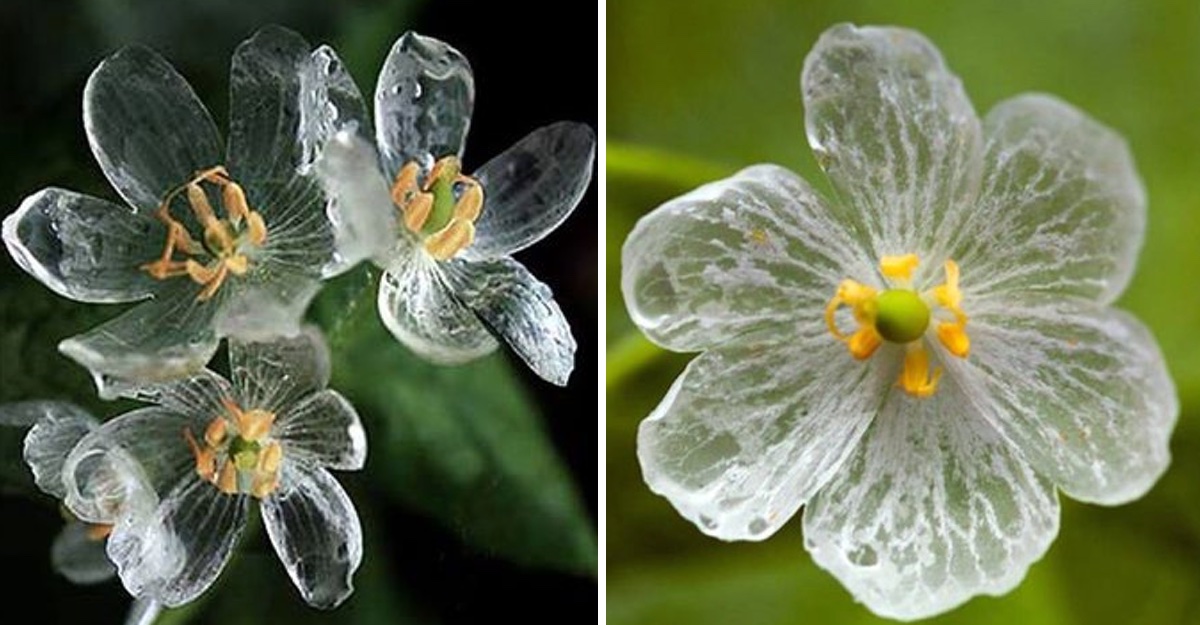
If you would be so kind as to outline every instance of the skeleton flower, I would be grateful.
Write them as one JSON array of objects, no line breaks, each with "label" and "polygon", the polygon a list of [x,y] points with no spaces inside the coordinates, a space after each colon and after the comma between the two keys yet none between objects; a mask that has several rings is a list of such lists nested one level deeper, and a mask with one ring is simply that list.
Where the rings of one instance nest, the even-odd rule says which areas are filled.
[{"label": "skeleton flower", "polygon": [[336,252],[336,229],[326,215],[326,196],[312,174],[299,171],[303,149],[299,141],[300,69],[308,63],[309,46],[298,34],[270,26],[239,46],[232,59],[229,143],[225,150],[212,119],[185,80],[161,57],[145,47],[127,47],[103,61],[89,78],[84,93],[84,123],[90,146],[107,178],[129,207],[59,188],[46,188],[25,199],[18,210],[4,221],[3,236],[10,253],[20,266],[61,296],[90,303],[142,302],[122,315],[90,331],[63,341],[59,350],[91,369],[103,394],[109,379],[161,380],[193,373],[208,361],[223,335],[254,339],[297,332],[299,320],[323,276],[346,265]]},{"label": "skeleton flower", "polygon": [[77,517],[93,523],[114,467],[137,474],[155,495],[152,507],[118,516],[106,547],[126,589],[133,595],[174,607],[190,601],[209,587],[227,562],[253,502],[259,505],[269,538],[293,581],[308,604],[326,608],[338,605],[353,592],[351,580],[362,558],[361,527],[351,500],[327,470],[359,470],[365,462],[366,440],[358,417],[352,406],[336,391],[325,389],[329,373],[327,352],[319,335],[307,332],[266,342],[229,341],[232,383],[207,369],[180,381],[121,389],[154,405],[120,415],[84,436],[67,457],[63,469],[67,505]]},{"label": "skeleton flower", "polygon": [[640,220],[624,246],[622,288],[632,318],[651,339],[670,350],[700,351],[638,431],[638,453],[646,482],[704,532],[726,540],[766,539],[802,507],[806,548],[874,613],[913,620],[949,610],[975,595],[1007,593],[1046,550],[1059,529],[1058,490],[1082,501],[1113,505],[1137,499],[1150,488],[1169,463],[1168,438],[1178,413],[1177,396],[1155,341],[1138,320],[1110,306],[1130,279],[1143,234],[1146,196],[1122,138],[1060,100],[1026,94],[998,104],[982,121],[936,49],[918,33],[902,29],[836,26],[824,33],[806,60],[801,80],[809,141],[835,195],[819,195],[803,179],[776,165],[755,166],[666,203]]},{"label": "skeleton flower", "polygon": [[343,199],[344,221],[379,223],[374,235],[382,237],[376,261],[385,271],[377,299],[381,319],[400,342],[432,361],[448,364],[470,361],[497,349],[497,334],[543,379],[564,386],[572,369],[576,345],[568,325],[548,288],[510,256],[542,239],[569,216],[590,183],[595,144],[594,132],[583,124],[560,122],[536,130],[468,176],[461,159],[473,105],[474,87],[469,63],[457,50],[438,40],[408,32],[395,43],[384,64],[375,92],[375,150],[353,132],[366,126],[361,97],[330,49],[318,51],[326,60],[313,68],[305,109],[341,117],[344,123],[319,125],[325,134],[311,140],[322,145],[319,167],[333,195]]}]

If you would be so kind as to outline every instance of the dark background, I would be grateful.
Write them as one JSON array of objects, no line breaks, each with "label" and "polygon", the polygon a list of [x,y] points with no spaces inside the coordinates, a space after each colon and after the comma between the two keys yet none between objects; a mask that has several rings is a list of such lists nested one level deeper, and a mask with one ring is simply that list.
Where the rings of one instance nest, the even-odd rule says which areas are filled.
[{"label": "dark background", "polygon": [[[341,53],[369,103],[380,63],[397,36],[410,29],[448,41],[467,56],[475,72],[476,106],[464,161],[470,171],[535,128],[564,118],[597,125],[596,28],[594,7],[558,3],[539,5],[443,0],[436,2],[227,1],[170,2],[94,0],[61,1],[7,0],[0,7],[0,49],[5,67],[0,73],[0,205],[14,211],[22,198],[45,186],[61,186],[119,201],[91,156],[81,122],[81,94],[88,75],[100,60],[120,46],[138,41],[157,49],[192,84],[222,130],[227,127],[228,60],[235,46],[262,25],[275,22],[298,31],[314,45],[329,42]],[[388,546],[373,552],[369,535],[366,559],[386,558],[407,622],[468,623],[490,620],[553,618],[590,621],[596,613],[597,592],[595,576],[552,572],[514,564],[467,547],[444,525],[387,502],[373,504]],[[581,495],[594,528],[597,491],[596,397],[597,361],[596,191],[594,182],[572,218],[547,239],[517,257],[553,289],[579,341],[575,370],[565,390],[544,383],[522,366],[513,367],[540,408],[543,423]],[[75,587],[50,571],[47,548],[62,524],[49,501],[0,496],[0,559],[7,572],[4,594],[12,602],[33,606],[39,622],[116,623],[122,619],[129,600],[116,581],[93,587]],[[218,592],[235,594],[248,605],[285,598],[288,604],[271,607],[270,615],[295,614],[306,622],[341,622],[344,609],[326,614],[304,609],[261,535],[246,547],[250,554]],[[19,329],[0,328],[0,380],[8,384],[4,399],[24,399],[22,389],[78,385],[84,373],[63,359],[60,370],[29,371],[11,350],[23,345]],[[12,294],[37,287],[5,254],[0,254],[1,308],[11,310],[23,304]],[[190,616],[191,622],[230,622],[228,602],[201,604]],[[249,590],[267,582],[285,590],[260,596]],[[572,72],[550,68],[547,60],[571,59]],[[370,609],[358,608],[355,619],[368,623]]]}]

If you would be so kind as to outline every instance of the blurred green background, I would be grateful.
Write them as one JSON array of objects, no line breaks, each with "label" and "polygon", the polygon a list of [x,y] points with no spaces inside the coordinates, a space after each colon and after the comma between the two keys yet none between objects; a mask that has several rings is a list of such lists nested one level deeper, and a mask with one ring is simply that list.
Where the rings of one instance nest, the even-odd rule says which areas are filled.
[{"label": "blurred green background", "polygon": [[[594,184],[573,216],[549,237],[517,257],[554,292],[579,341],[575,371],[566,389],[543,383],[505,350],[466,367],[437,367],[421,362],[392,340],[377,319],[374,300],[377,272],[360,269],[327,284],[308,316],[326,330],[333,354],[334,386],[350,398],[364,419],[369,441],[368,465],[363,472],[337,474],[356,504],[364,526],[365,554],[353,595],[338,611],[322,612],[305,607],[261,531],[251,532],[213,589],[188,608],[163,615],[161,624],[348,623],[362,625],[477,623],[488,619],[590,621],[596,612],[596,422],[597,336],[596,198]],[[81,97],[88,75],[100,60],[122,45],[141,42],[160,51],[193,86],[223,132],[227,125],[229,60],[236,45],[266,23],[294,28],[314,44],[333,44],[370,102],[379,68],[392,43],[409,28],[445,40],[466,54],[475,72],[476,106],[464,161],[472,170],[539,126],[565,119],[597,124],[595,15],[553,3],[513,6],[458,0],[185,0],[2,0],[0,9],[0,162],[0,215],[16,209],[22,198],[46,186],[64,187],[119,201],[90,154],[82,124]],[[28,606],[37,623],[120,623],[129,600],[116,581],[92,587],[73,586],[50,570],[49,547],[63,523],[54,501],[34,491],[19,454],[23,432],[0,427],[0,561],[6,569],[4,597]],[[118,314],[122,307],[78,305],[50,293],[0,252],[0,402],[34,399],[68,399],[110,418],[130,405],[98,401],[85,371],[55,351],[56,342]],[[551,90],[537,62],[548,51],[578,64],[582,71],[556,77]],[[547,33],[542,19],[560,25]]]},{"label": "blurred green background", "polygon": [[1149,194],[1149,228],[1134,281],[1118,305],[1136,313],[1158,336],[1181,394],[1183,410],[1172,444],[1174,460],[1169,472],[1146,498],[1118,509],[1089,506],[1065,500],[1060,537],[1017,590],[1002,598],[981,597],[932,622],[1009,624],[1200,623],[1200,367],[1200,4],[1193,0],[989,0],[985,1],[747,0],[742,2],[609,0],[607,18],[607,513],[608,619],[611,624],[755,625],[880,622],[813,563],[803,548],[799,517],[765,543],[723,543],[706,537],[643,486],[635,455],[635,431],[690,357],[660,351],[641,338],[628,319],[619,291],[620,246],[636,219],[670,197],[759,161],[784,164],[827,190],[806,143],[798,81],[804,57],[824,29],[837,22],[902,25],[920,30],[939,47],[981,114],[1005,98],[1027,91],[1051,92],[1074,104],[1127,137]]}]

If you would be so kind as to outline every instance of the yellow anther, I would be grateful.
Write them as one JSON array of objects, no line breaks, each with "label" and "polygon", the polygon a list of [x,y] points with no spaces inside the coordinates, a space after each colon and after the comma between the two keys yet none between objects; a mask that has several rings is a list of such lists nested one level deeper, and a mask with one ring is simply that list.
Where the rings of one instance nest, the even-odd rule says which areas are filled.
[{"label": "yellow anther", "polygon": [[830,333],[840,340],[847,340],[847,335],[838,330],[835,317],[837,309],[843,305],[850,307],[855,318],[860,324],[873,323],[870,303],[874,301],[877,291],[873,288],[851,280],[843,280],[839,286],[835,294],[826,307],[825,318]]},{"label": "yellow anther", "polygon": [[215,484],[220,491],[226,494],[236,494],[238,491],[237,476],[237,469],[233,462],[227,460],[222,466]]},{"label": "yellow anther", "polygon": [[403,213],[403,218],[405,226],[412,232],[420,232],[429,218],[433,205],[434,198],[432,194],[421,192],[417,192],[408,203],[404,206]]},{"label": "yellow anther", "polygon": [[951,260],[947,260],[944,267],[945,271],[946,279],[945,283],[936,287],[932,291],[934,296],[939,305],[957,313],[962,313],[960,309],[962,296],[958,286],[959,278],[959,269],[957,264]]},{"label": "yellow anther", "polygon": [[437,260],[445,260],[450,258],[467,247],[473,242],[475,230],[473,223],[465,220],[453,219],[447,226],[438,232],[431,235],[425,241],[424,246],[427,252]]},{"label": "yellow anther", "polygon": [[216,476],[216,456],[212,449],[207,447],[201,448],[197,442],[189,429],[184,429],[184,433],[185,439],[194,457],[196,473],[203,479],[207,481],[212,481]]},{"label": "yellow anther", "polygon": [[265,223],[260,213],[252,211],[246,215],[247,227],[247,239],[252,245],[260,247],[266,243],[267,235],[267,231]]},{"label": "yellow anther", "polygon": [[882,340],[880,336],[873,326],[861,326],[846,342],[851,355],[856,359],[863,360],[868,358],[880,347]]},{"label": "yellow anther", "polygon": [[243,276],[249,271],[249,259],[244,255],[239,254],[230,257],[223,260],[223,265],[227,268],[229,273],[238,276]]},{"label": "yellow anther", "polygon": [[420,167],[416,161],[411,161],[403,166],[394,181],[391,190],[391,195],[393,203],[398,207],[404,207],[411,199],[411,195],[418,190],[418,178],[420,171]]},{"label": "yellow anther", "polygon": [[212,420],[206,428],[204,436],[205,443],[210,447],[216,447],[222,444],[225,440],[228,428],[227,423],[223,418],[218,417]]},{"label": "yellow anther", "polygon": [[96,542],[106,539],[112,532],[115,526],[109,524],[89,524],[86,529],[86,537],[90,540]]},{"label": "yellow anther", "polygon": [[461,173],[461,163],[456,156],[448,156],[437,160],[422,181],[420,166],[416,161],[406,163],[396,175],[390,193],[393,202],[399,211],[406,229],[419,237],[427,253],[437,260],[448,260],[473,243],[475,232],[474,223],[480,215],[484,204],[484,191],[478,181]]},{"label": "yellow anther", "polygon": [[241,186],[234,182],[230,181],[222,186],[222,197],[224,206],[231,223],[235,226],[240,225],[241,221],[252,212],[250,209],[243,190]]},{"label": "yellow anther", "polygon": [[896,256],[885,256],[880,259],[880,270],[886,278],[907,282],[911,281],[913,272],[919,264],[919,257],[915,254],[908,254]]},{"label": "yellow anther", "polygon": [[281,464],[283,452],[282,447],[279,442],[272,442],[264,449],[260,455],[257,470],[270,473],[276,472]]},{"label": "yellow anther", "polygon": [[456,219],[469,221],[473,223],[481,214],[484,199],[482,187],[474,179],[460,175],[456,181],[464,184],[464,190],[455,206],[454,215]]},{"label": "yellow anther", "polygon": [[279,478],[277,474],[265,474],[261,473],[254,476],[251,488],[251,495],[258,499],[262,499],[268,496],[278,488],[279,484]]},{"label": "yellow anther", "polygon": [[943,322],[938,325],[936,330],[938,338],[941,343],[951,354],[961,358],[967,358],[970,348],[970,340],[963,325],[956,323]]},{"label": "yellow anther", "polygon": [[933,395],[936,391],[938,381],[941,375],[941,368],[935,369],[931,376],[929,370],[929,359],[927,351],[918,341],[910,344],[906,351],[903,370],[900,377],[899,384],[905,392],[915,397],[924,398]]}]

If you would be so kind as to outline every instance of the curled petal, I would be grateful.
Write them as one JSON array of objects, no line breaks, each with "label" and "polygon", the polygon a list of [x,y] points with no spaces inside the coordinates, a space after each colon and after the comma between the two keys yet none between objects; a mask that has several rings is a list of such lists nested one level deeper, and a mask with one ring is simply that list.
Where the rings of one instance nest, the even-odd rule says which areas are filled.
[{"label": "curled petal", "polygon": [[446,266],[446,274],[458,298],[469,308],[494,332],[508,343],[521,359],[543,379],[561,386],[565,385],[573,368],[576,343],[566,320],[548,288],[511,257],[477,262],[454,260]]},{"label": "curled petal", "polygon": [[63,481],[63,465],[68,455],[81,439],[100,425],[95,418],[81,408],[65,402],[34,401],[0,406],[0,421],[17,423],[27,421],[33,424],[24,441],[24,460],[31,470],[36,484],[44,492],[60,499],[65,496]]},{"label": "curled petal", "polygon": [[484,189],[484,207],[476,224],[476,238],[468,252],[483,257],[510,255],[535,243],[557,228],[572,213],[591,181],[596,146],[595,133],[586,124],[559,122],[536,130],[477,170],[474,175]]},{"label": "curled petal", "polygon": [[166,235],[161,222],[107,201],[60,189],[48,188],[26,198],[17,211],[4,220],[3,238],[11,256],[26,271],[56,293],[73,300],[94,303],[128,302],[144,298],[153,292],[158,284],[140,267],[159,256]]},{"label": "curled petal", "polygon": [[961,390],[946,380],[932,398],[918,399],[893,391],[851,460],[810,502],[804,512],[805,543],[816,562],[840,580],[856,598],[878,615],[904,620],[924,618],[952,609],[977,594],[1005,594],[1019,583],[1030,565],[1044,554],[1058,531],[1059,505],[1053,484],[1036,473],[1016,450],[971,410]]},{"label": "curled petal", "polygon": [[271,434],[284,444],[289,455],[296,455],[313,465],[339,470],[361,470],[366,462],[367,446],[365,433],[360,419],[354,407],[340,394],[332,390],[324,390],[307,397],[278,415]]}]

